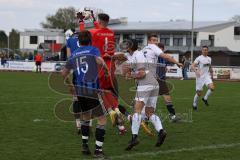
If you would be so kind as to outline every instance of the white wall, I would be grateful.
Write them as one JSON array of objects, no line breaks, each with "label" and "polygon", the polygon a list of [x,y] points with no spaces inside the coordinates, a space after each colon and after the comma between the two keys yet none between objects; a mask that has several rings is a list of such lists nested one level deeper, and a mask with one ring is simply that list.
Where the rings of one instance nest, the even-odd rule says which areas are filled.
[{"label": "white wall", "polygon": [[201,46],[201,41],[204,40],[208,40],[209,39],[209,35],[213,35],[215,33],[207,32],[199,32],[197,35],[197,44],[195,45],[200,46]]},{"label": "white wall", "polygon": [[20,39],[20,49],[31,49],[36,50],[40,43],[44,43],[44,40],[56,40],[56,43],[60,43],[61,44],[65,43],[65,37],[63,36],[38,36],[38,44],[30,44],[30,36],[22,36],[21,34]]},{"label": "white wall", "polygon": [[236,37],[235,35],[234,37],[234,26],[229,26],[231,27],[228,27],[213,33],[214,32],[199,32],[197,36],[197,46],[200,46],[201,42],[201,40],[208,40],[210,34],[211,35],[215,35],[215,39],[214,44],[216,47],[226,47],[230,50],[233,51],[240,52],[240,36]]},{"label": "white wall", "polygon": [[229,26],[231,27],[226,28],[215,33],[215,45],[218,46],[225,46],[229,48],[229,49],[233,51],[240,52],[240,36],[234,36],[234,26]]},{"label": "white wall", "polygon": [[[20,36],[20,49],[33,49],[33,50],[37,49],[38,45],[38,44],[30,44],[30,37],[28,36]],[[38,42],[39,44],[39,41],[43,40],[42,39],[40,36],[38,39]]]}]

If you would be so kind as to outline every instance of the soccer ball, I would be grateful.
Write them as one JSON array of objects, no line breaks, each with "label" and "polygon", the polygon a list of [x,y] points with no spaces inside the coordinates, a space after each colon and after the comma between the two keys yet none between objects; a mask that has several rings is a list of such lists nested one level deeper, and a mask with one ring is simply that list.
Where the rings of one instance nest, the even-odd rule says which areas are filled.
[{"label": "soccer ball", "polygon": [[76,12],[76,17],[81,20],[88,20],[92,18],[92,14],[90,10],[82,10],[84,11],[80,11]]},{"label": "soccer ball", "polygon": [[84,17],[84,20],[86,20],[90,19],[92,14],[91,11],[87,10],[85,11],[82,12],[82,13]]}]

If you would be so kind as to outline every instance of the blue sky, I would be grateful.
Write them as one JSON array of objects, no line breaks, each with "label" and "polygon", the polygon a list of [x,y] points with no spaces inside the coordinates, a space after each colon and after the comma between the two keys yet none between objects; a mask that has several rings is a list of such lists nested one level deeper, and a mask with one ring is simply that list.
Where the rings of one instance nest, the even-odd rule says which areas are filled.
[{"label": "blue sky", "polygon": [[[45,20],[45,17],[49,14],[54,14],[58,8],[63,7],[73,6],[76,8],[81,8],[85,6],[101,8],[113,18],[122,17],[128,17],[128,21],[167,21],[171,19],[182,19],[191,20],[191,4],[192,0],[117,0],[50,0],[0,0],[0,30],[10,31],[13,28],[23,31],[24,29],[41,28],[40,23]],[[196,6],[195,17],[196,21],[210,21],[229,20],[233,15],[240,14],[240,0],[195,0]]]}]

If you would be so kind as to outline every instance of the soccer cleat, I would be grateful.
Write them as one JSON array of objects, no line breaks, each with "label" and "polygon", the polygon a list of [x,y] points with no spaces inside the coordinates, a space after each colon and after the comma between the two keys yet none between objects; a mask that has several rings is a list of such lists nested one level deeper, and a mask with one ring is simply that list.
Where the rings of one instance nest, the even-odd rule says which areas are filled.
[{"label": "soccer cleat", "polygon": [[169,116],[170,122],[174,123],[178,123],[177,122],[181,121],[181,118],[178,116],[171,114],[169,114]]},{"label": "soccer cleat", "polygon": [[144,121],[141,122],[141,126],[143,129],[144,133],[148,135],[149,136],[153,137],[154,135],[151,130],[148,126]]},{"label": "soccer cleat", "polygon": [[198,111],[198,107],[193,105],[194,106],[192,106],[194,111]]},{"label": "soccer cleat", "polygon": [[103,152],[104,151],[100,151],[96,149],[94,153],[94,154],[93,158],[100,159],[108,159]]},{"label": "soccer cleat", "polygon": [[202,99],[202,100],[206,106],[210,106],[209,105],[208,101],[203,98]]},{"label": "soccer cleat", "polygon": [[86,155],[90,155],[91,153],[87,144],[83,144],[82,147],[82,154]]},{"label": "soccer cleat", "polygon": [[116,126],[117,122],[117,113],[114,111],[110,111],[109,113],[111,121],[112,121],[112,125],[115,126]]},{"label": "soccer cleat", "polygon": [[131,140],[131,142],[130,140],[128,146],[125,150],[129,151],[135,146],[139,144],[139,142],[136,135],[134,135]]},{"label": "soccer cleat", "polygon": [[167,134],[165,130],[162,129],[159,131],[158,138],[157,142],[155,146],[158,147],[160,147],[163,143],[167,135]]}]

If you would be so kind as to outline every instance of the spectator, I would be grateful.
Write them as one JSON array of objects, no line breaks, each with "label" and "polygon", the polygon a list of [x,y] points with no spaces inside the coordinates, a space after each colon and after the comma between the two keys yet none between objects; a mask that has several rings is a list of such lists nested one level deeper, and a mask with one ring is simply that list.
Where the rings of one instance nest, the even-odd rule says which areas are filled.
[{"label": "spectator", "polygon": [[41,66],[42,60],[42,56],[39,52],[35,57],[34,59],[36,67],[36,70],[37,74],[39,70],[41,74]]},{"label": "spectator", "polygon": [[186,58],[186,56],[183,64],[182,72],[183,70],[183,80],[187,80],[188,78],[187,71],[188,73],[189,67],[191,63],[189,59],[190,58]]},{"label": "spectator", "polygon": [[30,52],[28,56],[28,60],[33,60],[33,54]]}]

